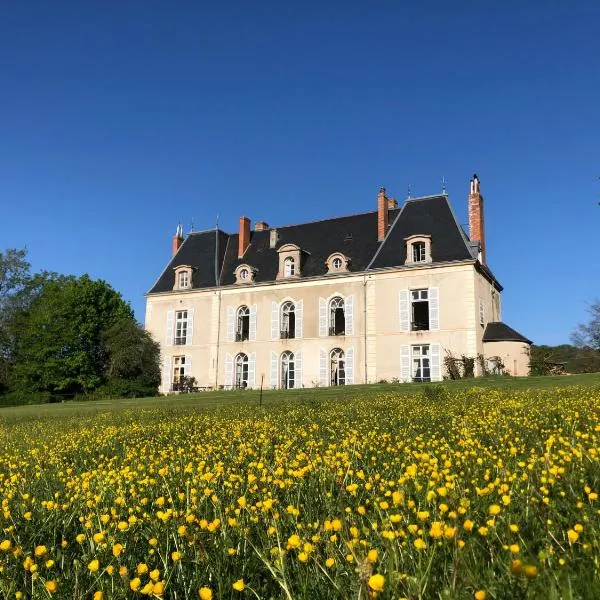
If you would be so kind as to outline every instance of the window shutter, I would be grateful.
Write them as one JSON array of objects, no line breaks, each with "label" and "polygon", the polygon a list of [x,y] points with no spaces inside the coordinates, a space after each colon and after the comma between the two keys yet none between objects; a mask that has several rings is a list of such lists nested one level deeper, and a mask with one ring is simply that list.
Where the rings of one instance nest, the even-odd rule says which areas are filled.
[{"label": "window shutter", "polygon": [[191,377],[192,375],[192,356],[186,354],[185,357],[185,376],[187,377]]},{"label": "window shutter", "polygon": [[299,388],[303,387],[303,358],[301,352],[296,352],[294,356],[295,364],[295,383],[294,387]]},{"label": "window shutter", "polygon": [[187,313],[188,315],[187,321],[186,340],[186,345],[190,345],[193,343],[193,339],[194,309],[188,309]]},{"label": "window shutter", "polygon": [[227,308],[227,341],[231,342],[235,341],[235,309],[231,306]]},{"label": "window shutter", "polygon": [[442,381],[441,366],[441,348],[439,343],[435,343],[430,345],[430,355],[431,359],[430,368],[430,375],[431,381]]},{"label": "window shutter", "polygon": [[166,328],[166,335],[165,346],[173,346],[174,318],[174,311],[172,310],[167,311]]},{"label": "window shutter", "polygon": [[256,341],[257,327],[257,305],[255,304],[250,307],[249,324],[249,341]]},{"label": "window shutter", "polygon": [[253,390],[256,386],[256,353],[250,353],[248,361],[248,387]]},{"label": "window shutter", "polygon": [[410,332],[409,290],[404,289],[399,291],[399,316],[400,332]]},{"label": "window shutter", "polygon": [[233,357],[229,354],[225,354],[225,388],[230,390],[233,386]]},{"label": "window shutter", "polygon": [[345,335],[350,336],[354,335],[354,320],[353,316],[354,312],[354,295],[346,296],[345,303]]},{"label": "window shutter", "polygon": [[321,349],[320,351],[319,376],[319,386],[325,387],[329,385],[328,381],[327,370],[327,355],[325,350]]},{"label": "window shutter", "polygon": [[300,339],[303,337],[303,300],[300,300],[295,303],[295,338]]},{"label": "window shutter", "polygon": [[278,385],[278,356],[276,352],[272,351],[271,354],[271,373],[270,371],[271,387],[273,389],[277,389]]},{"label": "window shutter", "polygon": [[411,380],[410,371],[410,345],[401,345],[400,368],[400,378],[402,382],[408,382]]},{"label": "window shutter", "polygon": [[354,348],[348,348],[345,352],[345,365],[346,385],[354,385]]},{"label": "window shutter", "polygon": [[164,393],[168,393],[171,387],[172,375],[171,371],[172,369],[172,356],[164,356],[163,372],[162,381],[162,386]]},{"label": "window shutter", "polygon": [[280,335],[279,312],[279,303],[272,301],[271,320],[271,339],[274,340],[279,339]]},{"label": "window shutter", "polygon": [[323,337],[327,335],[327,301],[323,298],[319,298],[319,336]]},{"label": "window shutter", "polygon": [[433,287],[428,289],[429,303],[429,326],[430,330],[439,330],[440,327],[439,322],[439,288]]}]

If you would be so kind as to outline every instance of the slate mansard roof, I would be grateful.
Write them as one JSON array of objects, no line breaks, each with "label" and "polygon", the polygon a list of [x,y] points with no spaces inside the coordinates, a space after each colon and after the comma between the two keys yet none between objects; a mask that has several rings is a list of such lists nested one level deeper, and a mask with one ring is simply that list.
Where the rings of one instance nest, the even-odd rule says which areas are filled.
[{"label": "slate mansard roof", "polygon": [[[406,238],[412,235],[431,236],[432,263],[477,259],[477,245],[470,242],[457,221],[446,195],[407,199],[401,208],[393,208],[388,211],[390,227],[382,243],[377,240],[377,211],[258,231],[251,232],[250,243],[243,257],[238,260],[238,233],[228,234],[220,230],[212,230],[190,233],[152,288],[150,294],[173,291],[174,282],[174,268],[184,265],[193,267],[192,288],[198,289],[235,284],[235,267],[246,263],[255,270],[254,283],[275,282],[279,267],[279,249],[286,244],[296,244],[302,251],[301,278],[327,275],[326,259],[337,251],[350,258],[348,268],[351,273],[402,266],[406,263]],[[270,233],[271,229],[277,229],[278,239],[275,248],[270,248]],[[487,267],[480,265],[481,269],[500,287]]]}]

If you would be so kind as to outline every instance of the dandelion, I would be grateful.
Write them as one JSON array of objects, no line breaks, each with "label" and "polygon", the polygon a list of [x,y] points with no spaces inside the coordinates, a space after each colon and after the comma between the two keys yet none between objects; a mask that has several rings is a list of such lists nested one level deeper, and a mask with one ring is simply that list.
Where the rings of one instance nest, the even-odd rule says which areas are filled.
[{"label": "dandelion", "polygon": [[35,547],[34,551],[34,555],[39,558],[43,556],[47,553],[47,549],[45,545],[39,545]]},{"label": "dandelion", "polygon": [[95,559],[88,563],[88,568],[91,573],[95,573],[99,570],[100,564],[98,559]]},{"label": "dandelion", "polygon": [[491,516],[495,516],[499,514],[500,514],[501,510],[500,506],[496,504],[493,504],[489,506],[488,511]]},{"label": "dandelion", "polygon": [[119,543],[117,543],[113,545],[112,552],[114,557],[117,558],[120,556],[123,551],[123,545]]},{"label": "dandelion", "polygon": [[180,560],[181,560],[182,555],[181,554],[179,551],[173,551],[171,554],[171,556],[172,560],[176,562]]},{"label": "dandelion", "polygon": [[573,544],[574,543],[579,539],[579,534],[573,529],[569,529],[567,533],[567,535],[569,542]]}]

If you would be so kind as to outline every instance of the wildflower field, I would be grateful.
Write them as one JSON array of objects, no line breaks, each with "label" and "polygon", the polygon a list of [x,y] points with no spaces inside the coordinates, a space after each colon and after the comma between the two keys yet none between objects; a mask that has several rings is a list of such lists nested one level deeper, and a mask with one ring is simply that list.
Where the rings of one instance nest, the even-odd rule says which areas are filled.
[{"label": "wildflower field", "polygon": [[152,598],[426,599],[600,598],[600,391],[599,387],[512,391],[477,388],[461,389],[427,386],[408,394],[399,389],[362,400],[351,396],[320,401],[318,395],[261,407],[238,402],[222,407],[160,407],[9,422],[0,425],[0,598]]}]

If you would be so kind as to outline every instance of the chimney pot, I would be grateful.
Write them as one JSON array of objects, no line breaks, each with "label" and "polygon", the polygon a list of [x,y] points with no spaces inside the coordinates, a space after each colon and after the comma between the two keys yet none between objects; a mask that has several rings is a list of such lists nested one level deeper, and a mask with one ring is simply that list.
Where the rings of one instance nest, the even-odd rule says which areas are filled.
[{"label": "chimney pot", "polygon": [[181,225],[182,224],[178,224],[175,234],[172,239],[172,255],[174,256],[178,251],[182,244],[184,240],[183,233],[183,229]]},{"label": "chimney pot", "polygon": [[245,216],[240,217],[239,226],[238,254],[238,258],[242,258],[250,242],[250,219]]},{"label": "chimney pot", "polygon": [[388,198],[388,209],[395,209],[398,207],[398,203],[396,199],[392,198]]},{"label": "chimney pot", "polygon": [[255,224],[254,230],[257,231],[264,231],[269,229],[269,224],[263,221],[257,221]]}]

